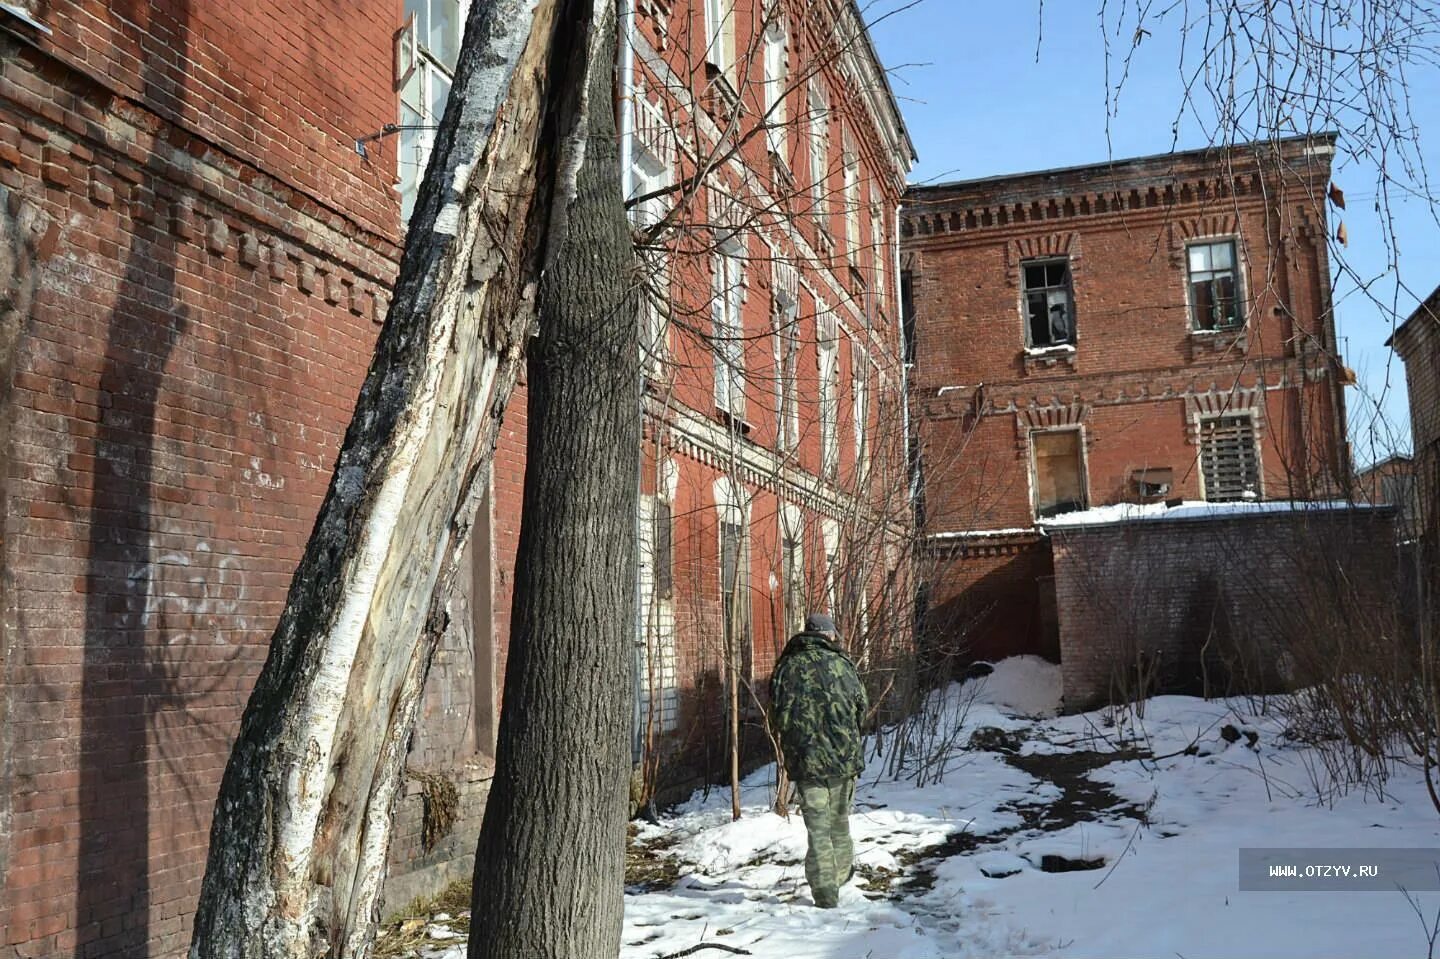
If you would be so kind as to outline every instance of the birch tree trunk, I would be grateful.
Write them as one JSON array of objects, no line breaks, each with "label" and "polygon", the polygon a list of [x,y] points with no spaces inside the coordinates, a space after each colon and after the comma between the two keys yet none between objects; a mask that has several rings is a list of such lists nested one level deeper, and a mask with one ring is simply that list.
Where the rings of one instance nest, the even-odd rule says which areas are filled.
[{"label": "birch tree trunk", "polygon": [[445,618],[443,600],[462,554],[477,501],[476,480],[488,466],[500,416],[515,382],[533,320],[534,283],[544,234],[553,227],[548,197],[574,191],[535,171],[559,169],[536,161],[561,0],[477,0],[469,19],[454,87],[410,230],[394,296],[327,494],[291,590],[222,781],[190,953],[191,959],[285,959],[364,956],[373,940],[390,836],[391,815],[425,675]]},{"label": "birch tree trunk", "polygon": [[585,142],[577,194],[559,213],[569,220],[562,246],[551,246],[541,290],[539,332],[529,358],[529,441],[509,654],[494,778],[477,848],[469,952],[470,959],[602,959],[618,955],[623,911],[624,834],[629,782],[629,735],[640,436],[638,308],[635,258],[621,194],[611,75],[616,18],[608,0],[574,0],[564,21],[576,34],[568,76],[583,77],[589,105],[583,125],[556,132]]}]

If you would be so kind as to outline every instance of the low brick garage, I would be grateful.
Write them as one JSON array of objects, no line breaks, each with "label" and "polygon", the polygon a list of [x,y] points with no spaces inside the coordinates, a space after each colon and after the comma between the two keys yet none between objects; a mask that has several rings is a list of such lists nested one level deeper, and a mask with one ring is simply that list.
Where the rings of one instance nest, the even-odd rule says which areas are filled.
[{"label": "low brick garage", "polygon": [[[1352,614],[1369,602],[1381,609],[1397,595],[1393,509],[1334,508],[1319,504],[1260,504],[1249,508],[1195,505],[1131,513],[1132,518],[1074,519],[1048,526],[1053,556],[1065,709],[1084,710],[1111,699],[1127,699],[1144,685],[1156,690],[1216,695],[1267,688],[1283,680],[1287,671],[1284,641],[1298,605],[1344,602]],[[1330,586],[1342,582],[1351,589],[1343,596]]]}]

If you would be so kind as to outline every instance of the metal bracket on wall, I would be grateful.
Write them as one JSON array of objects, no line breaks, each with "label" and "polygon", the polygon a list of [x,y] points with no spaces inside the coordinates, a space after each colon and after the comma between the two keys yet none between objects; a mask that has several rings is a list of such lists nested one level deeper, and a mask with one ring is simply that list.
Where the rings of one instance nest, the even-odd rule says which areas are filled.
[{"label": "metal bracket on wall", "polygon": [[[386,124],[380,131],[355,139],[355,151],[361,158],[370,159],[366,145],[399,132],[421,130],[432,131],[440,129],[435,125],[416,125]],[[0,1],[0,8],[4,8],[5,4]]]}]

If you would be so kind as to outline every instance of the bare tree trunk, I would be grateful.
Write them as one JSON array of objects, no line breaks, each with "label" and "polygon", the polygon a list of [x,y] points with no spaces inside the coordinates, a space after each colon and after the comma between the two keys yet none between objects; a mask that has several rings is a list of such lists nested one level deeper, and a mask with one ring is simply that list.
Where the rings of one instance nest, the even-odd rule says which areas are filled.
[{"label": "bare tree trunk", "polygon": [[630,653],[634,627],[637,490],[636,469],[640,448],[639,363],[636,263],[621,195],[611,69],[615,31],[613,6],[605,0],[574,0],[567,4],[553,69],[558,84],[589,100],[578,127],[556,126],[554,134],[584,142],[577,192],[562,211],[570,226],[562,246],[550,246],[540,298],[540,327],[529,361],[529,430],[522,528],[517,559],[512,630],[494,779],[476,853],[470,959],[600,959],[618,954],[623,910],[624,826],[627,812],[632,676]]},{"label": "bare tree trunk", "polygon": [[535,173],[558,0],[481,0],[470,15],[455,86],[408,237],[394,298],[314,530],[297,572],[222,782],[190,952],[192,959],[283,959],[363,956],[373,940],[389,844],[392,807],[402,781],[405,754],[429,662],[445,620],[444,599],[464,548],[477,501],[475,482],[488,466],[500,416],[516,379],[532,317],[527,286],[537,272],[539,236],[547,229],[549,182]]}]

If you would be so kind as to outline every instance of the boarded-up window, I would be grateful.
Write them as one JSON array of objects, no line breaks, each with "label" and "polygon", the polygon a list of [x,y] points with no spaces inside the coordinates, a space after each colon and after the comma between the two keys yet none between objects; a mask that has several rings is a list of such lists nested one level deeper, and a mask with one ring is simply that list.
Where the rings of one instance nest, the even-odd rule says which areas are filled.
[{"label": "boarded-up window", "polygon": [[1253,498],[1259,496],[1259,459],[1255,439],[1253,419],[1248,413],[1204,418],[1201,422],[1201,466],[1206,500],[1219,502]]},{"label": "boarded-up window", "polygon": [[1038,517],[1047,517],[1085,508],[1085,489],[1080,430],[1075,429],[1033,432],[1031,442],[1036,495],[1036,513]]}]

